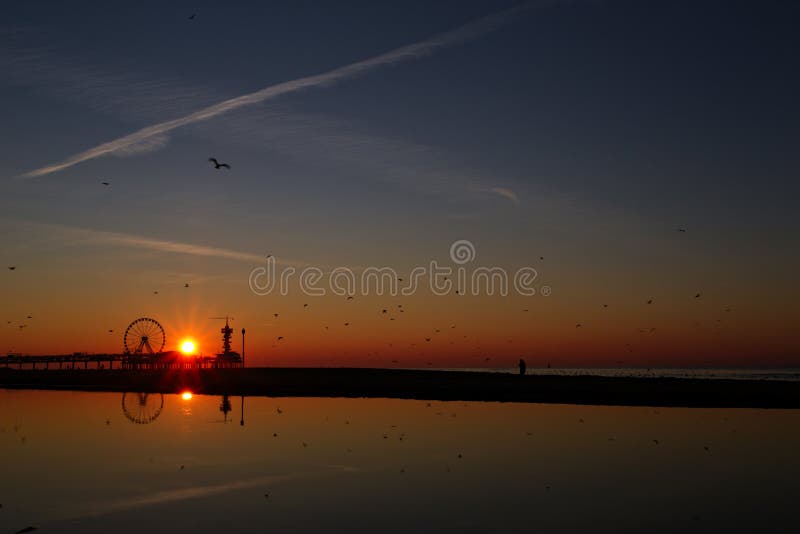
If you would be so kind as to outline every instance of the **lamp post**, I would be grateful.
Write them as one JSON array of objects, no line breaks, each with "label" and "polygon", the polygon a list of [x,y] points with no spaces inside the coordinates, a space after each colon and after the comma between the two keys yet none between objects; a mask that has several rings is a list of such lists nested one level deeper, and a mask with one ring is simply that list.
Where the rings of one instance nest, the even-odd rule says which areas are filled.
[{"label": "lamp post", "polygon": [[245,332],[246,334],[245,328],[242,328],[241,332],[242,336],[242,366],[244,369],[245,365]]}]

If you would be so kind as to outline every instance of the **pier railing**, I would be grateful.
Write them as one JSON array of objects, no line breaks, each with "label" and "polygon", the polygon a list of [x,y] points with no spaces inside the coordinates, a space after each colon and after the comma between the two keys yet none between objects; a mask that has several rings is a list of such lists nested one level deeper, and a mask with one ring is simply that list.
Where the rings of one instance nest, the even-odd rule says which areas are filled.
[{"label": "pier railing", "polygon": [[0,368],[9,368],[39,370],[90,370],[135,369],[198,369],[239,368],[244,367],[240,359],[210,356],[195,356],[175,358],[160,354],[149,355],[133,354],[94,354],[76,353],[71,355],[12,355],[0,356]]}]

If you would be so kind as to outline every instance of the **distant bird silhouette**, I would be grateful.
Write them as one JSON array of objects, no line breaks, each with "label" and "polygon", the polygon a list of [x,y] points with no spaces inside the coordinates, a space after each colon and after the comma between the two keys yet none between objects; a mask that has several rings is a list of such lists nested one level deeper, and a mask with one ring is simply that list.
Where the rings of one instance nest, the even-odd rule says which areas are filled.
[{"label": "distant bird silhouette", "polygon": [[156,291],[153,292],[156,296],[158,293],[157,289]]},{"label": "distant bird silhouette", "polygon": [[649,299],[647,302],[648,306],[649,305],[653,303],[653,299]]},{"label": "distant bird silhouette", "polygon": [[16,532],[16,534],[22,534],[35,531],[36,529],[37,531],[37,527],[32,526],[28,526]]},{"label": "distant bird silhouette", "polygon": [[277,339],[279,341],[284,339],[283,336],[278,336]]},{"label": "distant bird silhouette", "polygon": [[302,305],[304,306],[302,307],[307,308],[308,306],[308,304],[306,303]]},{"label": "distant bird silhouette", "polygon": [[190,287],[189,283],[185,283],[184,286],[184,288],[188,288]]},{"label": "distant bird silhouette", "polygon": [[16,266],[9,266],[8,268],[9,270],[14,271],[16,268]]},{"label": "distant bird silhouette", "polygon": [[100,183],[105,186],[109,186],[111,184],[108,182],[104,182],[106,181]]},{"label": "distant bird silhouette", "polygon": [[184,470],[185,468],[184,464],[183,466],[182,464],[180,467],[180,470]]},{"label": "distant bird silhouette", "polygon": [[350,324],[349,322],[345,322],[344,325],[345,326],[349,326]]},{"label": "distant bird silhouette", "polygon": [[219,163],[217,159],[212,157],[211,157],[207,160],[212,163],[213,163],[214,167],[218,170],[221,168],[225,168],[229,169],[231,168],[229,164],[225,163]]},{"label": "distant bird silhouette", "polygon": [[279,407],[277,407],[276,410],[277,414],[282,414],[283,412],[281,408]]},{"label": "distant bird silhouette", "polygon": [[697,293],[695,296],[696,300],[698,298],[701,298],[702,294],[701,293]]},{"label": "distant bird silhouette", "polygon": [[655,439],[652,440],[655,445],[659,445],[659,440]]},{"label": "distant bird silhouette", "polygon": [[272,314],[275,316],[273,317],[277,317],[280,315],[277,313]]},{"label": "distant bird silhouette", "polygon": [[114,331],[113,329],[109,329],[108,331],[109,333],[113,333]]},{"label": "distant bird silhouette", "polygon": [[29,316],[28,314],[27,319],[32,319],[33,318],[30,314]]},{"label": "distant bird silhouette", "polygon": [[345,299],[348,301],[349,301],[353,300],[353,296],[349,296]]},{"label": "distant bird silhouette", "polygon": [[678,227],[677,230],[678,232],[685,233],[686,231],[687,230],[683,227]]},{"label": "distant bird silhouette", "polygon": [[196,14],[193,14],[188,17],[188,20],[194,20],[196,16]]},{"label": "distant bird silhouette", "polygon": [[575,325],[575,328],[578,328],[582,327],[582,324],[579,323]]}]

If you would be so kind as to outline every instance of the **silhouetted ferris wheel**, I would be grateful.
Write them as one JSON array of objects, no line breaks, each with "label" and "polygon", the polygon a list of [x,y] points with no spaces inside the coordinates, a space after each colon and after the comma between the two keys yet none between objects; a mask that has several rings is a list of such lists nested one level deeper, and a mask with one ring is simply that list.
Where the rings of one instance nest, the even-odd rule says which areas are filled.
[{"label": "silhouetted ferris wheel", "polygon": [[164,398],[163,394],[133,393],[124,393],[122,397],[122,409],[125,416],[132,422],[138,424],[147,424],[155,420],[160,414],[164,405]]},{"label": "silhouetted ferris wheel", "polygon": [[127,328],[124,335],[124,352],[127,354],[156,354],[161,352],[165,346],[166,338],[164,329],[158,321],[146,317],[134,320]]}]

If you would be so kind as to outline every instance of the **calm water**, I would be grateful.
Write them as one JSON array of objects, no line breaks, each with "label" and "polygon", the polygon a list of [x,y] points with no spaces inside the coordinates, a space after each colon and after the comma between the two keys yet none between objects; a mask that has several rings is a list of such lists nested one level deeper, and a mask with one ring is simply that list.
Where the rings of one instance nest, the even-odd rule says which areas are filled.
[{"label": "calm water", "polygon": [[30,525],[47,532],[267,532],[618,532],[622,531],[795,532],[800,491],[800,411],[673,409],[414,401],[373,399],[245,398],[242,427],[242,398],[230,397],[230,413],[221,412],[223,398],[198,396],[117,394],[0,390],[0,532],[14,532]]}]

